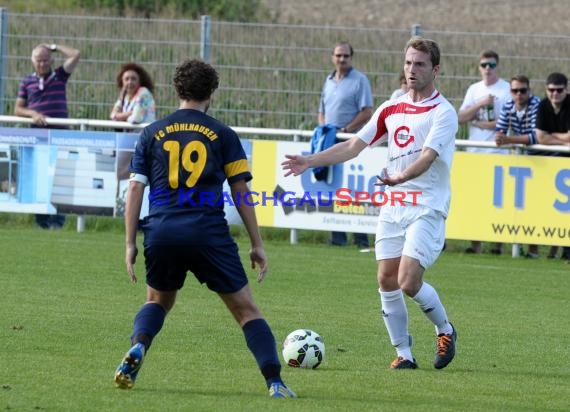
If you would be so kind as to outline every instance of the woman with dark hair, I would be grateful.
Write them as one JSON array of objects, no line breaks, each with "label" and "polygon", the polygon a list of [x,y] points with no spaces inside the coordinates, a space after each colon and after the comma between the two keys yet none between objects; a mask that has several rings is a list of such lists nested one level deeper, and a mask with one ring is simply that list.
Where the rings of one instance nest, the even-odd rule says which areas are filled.
[{"label": "woman with dark hair", "polygon": [[110,116],[112,120],[123,121],[135,124],[152,122],[156,120],[156,114],[155,103],[153,95],[154,87],[151,77],[145,69],[136,63],[126,63],[122,65],[116,79],[117,85],[120,91],[119,97],[114,106]]}]

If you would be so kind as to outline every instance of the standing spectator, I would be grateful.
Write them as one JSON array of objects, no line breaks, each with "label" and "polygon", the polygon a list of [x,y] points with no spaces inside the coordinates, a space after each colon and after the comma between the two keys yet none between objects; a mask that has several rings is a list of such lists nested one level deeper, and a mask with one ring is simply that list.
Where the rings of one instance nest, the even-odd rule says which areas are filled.
[{"label": "standing spectator", "polygon": [[[500,115],[497,121],[495,132],[495,141],[498,146],[509,144],[518,144],[533,145],[538,143],[535,128],[536,120],[536,116],[540,99],[536,96],[532,94],[528,77],[524,75],[515,75],[510,80],[510,84],[511,98],[507,100],[501,111]],[[538,258],[538,245],[533,244],[528,246],[528,250],[525,256],[529,258]],[[539,154],[539,153],[531,151],[530,154]]]},{"label": "standing spectator", "polygon": [[387,167],[378,178],[386,187],[386,193],[422,190],[413,208],[409,206],[413,203],[409,198],[404,205],[396,204],[381,208],[377,227],[375,249],[378,266],[377,274],[383,319],[392,344],[396,349],[397,357],[391,364],[392,369],[416,369],[418,365],[412,354],[412,339],[408,327],[408,313],[404,294],[410,297],[435,327],[437,339],[434,367],[438,369],[444,368],[454,359],[457,335],[435,288],[423,280],[425,270],[434,263],[442,250],[445,238],[445,223],[451,199],[450,172],[458,124],[456,111],[435,87],[434,81],[440,70],[440,49],[434,41],[422,38],[412,38],[405,47],[405,70],[410,91],[396,101],[388,100],[375,111],[371,119],[355,136],[324,151],[309,156],[287,155],[282,165],[286,176],[300,174],[310,168],[344,162],[355,157],[367,147],[384,142],[388,143],[388,156]]},{"label": "standing spectator", "polygon": [[114,105],[110,116],[112,120],[123,121],[135,124],[153,122],[156,118],[156,112],[155,101],[153,96],[154,90],[154,86],[151,77],[145,69],[136,63],[126,63],[122,65],[115,81],[120,92],[118,99]]},{"label": "standing spectator", "polygon": [[[499,116],[502,107],[510,95],[510,84],[499,76],[499,56],[495,51],[487,50],[481,53],[479,60],[479,69],[482,80],[469,86],[457,116],[460,124],[469,124],[469,140],[481,142],[495,142],[495,134],[496,120]],[[466,150],[470,152],[491,153],[508,153],[503,149],[496,149],[471,147]],[[483,244],[479,241],[471,241],[471,247],[466,249],[465,253],[481,253]],[[502,244],[497,242],[491,250],[492,254],[502,254]]]},{"label": "standing spectator", "polygon": [[[546,83],[546,91],[547,97],[540,102],[537,113],[536,128],[537,137],[540,144],[549,145],[561,145],[570,146],[570,96],[567,91],[568,79],[564,74],[555,72],[547,76]],[[570,247],[563,247],[561,258],[567,262],[570,261]],[[548,256],[555,259],[558,247],[552,247]],[[563,156],[569,156],[567,153]],[[562,155],[558,153],[554,155]]]},{"label": "standing spectator", "polygon": [[[252,178],[244,151],[238,136],[232,129],[206,114],[212,95],[219,85],[218,73],[208,64],[199,60],[186,60],[175,69],[174,86],[180,101],[179,109],[165,118],[155,122],[144,129],[137,143],[131,167],[132,177],[129,185],[125,216],[126,238],[125,260],[129,277],[135,282],[134,264],[137,256],[136,235],[144,188],[148,183],[151,193],[157,194],[156,202],[150,202],[149,216],[145,224],[144,252],[146,269],[147,299],[135,317],[131,338],[132,346],[116,370],[115,381],[118,387],[124,389],[132,388],[148,351],[155,337],[160,331],[167,315],[175,303],[177,291],[182,288],[188,271],[192,272],[199,281],[218,294],[242,329],[248,347],[255,358],[268,387],[270,396],[276,398],[293,398],[297,396],[283,383],[280,376],[281,366],[276,349],[276,343],[271,330],[253,299],[247,276],[241,262],[237,246],[231,236],[223,211],[223,182],[228,180],[234,202],[244,223],[251,242],[250,258],[252,267],[259,265],[258,283],[266,277],[268,265],[253,206],[240,197],[249,192],[247,182]],[[181,192],[188,202],[179,200]]]},{"label": "standing spectator", "polygon": [[[348,42],[342,41],[334,46],[331,59],[335,69],[325,80],[321,95],[318,112],[318,125],[334,125],[340,132],[349,133],[355,133],[369,120],[372,114],[373,101],[371,87],[367,76],[351,66],[354,53],[352,46]],[[354,233],[354,241],[359,249],[366,251],[369,247],[368,235],[364,233]],[[343,246],[347,245],[347,235],[343,232],[332,232],[330,241],[331,245]]]},{"label": "standing spectator", "polygon": [[[68,118],[68,113],[66,93],[66,87],[69,77],[76,67],[80,58],[79,50],[60,44],[40,44],[33,49],[31,59],[35,72],[23,78],[20,84],[14,112],[16,116],[32,118],[35,124],[31,127],[56,128],[66,128],[62,126],[49,126],[46,121],[46,117],[57,118]],[[65,222],[65,215],[52,215],[36,214],[35,218],[38,226],[45,229],[51,228],[58,229],[62,227]],[[53,70],[54,61],[53,52],[61,52],[66,58],[62,65]]]},{"label": "standing spectator", "polygon": [[392,92],[390,99],[395,99],[403,95],[408,92],[408,88],[407,81],[405,76],[405,72],[402,70],[399,75],[399,81],[400,87]]}]

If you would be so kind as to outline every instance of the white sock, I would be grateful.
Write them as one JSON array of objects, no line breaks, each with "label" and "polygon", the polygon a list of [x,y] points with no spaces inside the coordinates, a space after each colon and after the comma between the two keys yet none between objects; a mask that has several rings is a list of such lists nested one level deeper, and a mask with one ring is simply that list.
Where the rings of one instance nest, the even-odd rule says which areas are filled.
[{"label": "white sock", "polygon": [[452,334],[452,327],[449,323],[445,309],[442,304],[436,291],[432,286],[425,282],[424,281],[422,286],[416,295],[412,298],[428,318],[435,326],[436,330],[436,334]]},{"label": "white sock", "polygon": [[379,290],[381,301],[383,319],[392,344],[396,349],[397,355],[409,360],[413,360],[410,343],[410,339],[408,331],[408,314],[406,305],[402,291],[399,289],[395,291],[385,292]]}]

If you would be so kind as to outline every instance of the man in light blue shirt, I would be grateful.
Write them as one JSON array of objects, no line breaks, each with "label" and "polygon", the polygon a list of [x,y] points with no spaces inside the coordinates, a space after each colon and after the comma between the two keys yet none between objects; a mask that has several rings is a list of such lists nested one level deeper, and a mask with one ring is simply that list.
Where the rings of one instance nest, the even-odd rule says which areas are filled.
[{"label": "man in light blue shirt", "polygon": [[[331,59],[335,69],[325,80],[319,105],[318,120],[319,125],[331,124],[337,127],[339,132],[348,133],[355,133],[370,119],[373,113],[373,101],[371,88],[368,78],[363,73],[352,67],[353,47],[347,42],[339,42],[334,46]],[[354,241],[361,250],[369,249],[368,235],[364,233],[354,233]],[[343,232],[333,232],[330,243],[334,245],[343,246],[347,244],[347,235]]]}]

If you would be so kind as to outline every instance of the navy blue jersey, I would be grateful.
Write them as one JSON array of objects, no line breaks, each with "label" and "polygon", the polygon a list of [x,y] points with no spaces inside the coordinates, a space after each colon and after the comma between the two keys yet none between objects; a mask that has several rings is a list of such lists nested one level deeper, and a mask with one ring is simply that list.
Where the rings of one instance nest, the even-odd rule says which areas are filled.
[{"label": "navy blue jersey", "polygon": [[149,200],[149,213],[143,227],[145,234],[145,246],[155,244],[198,244],[217,245],[230,243],[229,229],[223,211],[224,203],[231,201],[231,193],[223,193],[223,183],[227,178],[229,185],[239,180],[249,181],[252,177],[249,170],[246,156],[238,136],[232,129],[201,111],[189,109],[180,109],[164,118],[153,123],[144,129],[137,144],[130,168],[131,173],[146,176],[150,187]]}]

